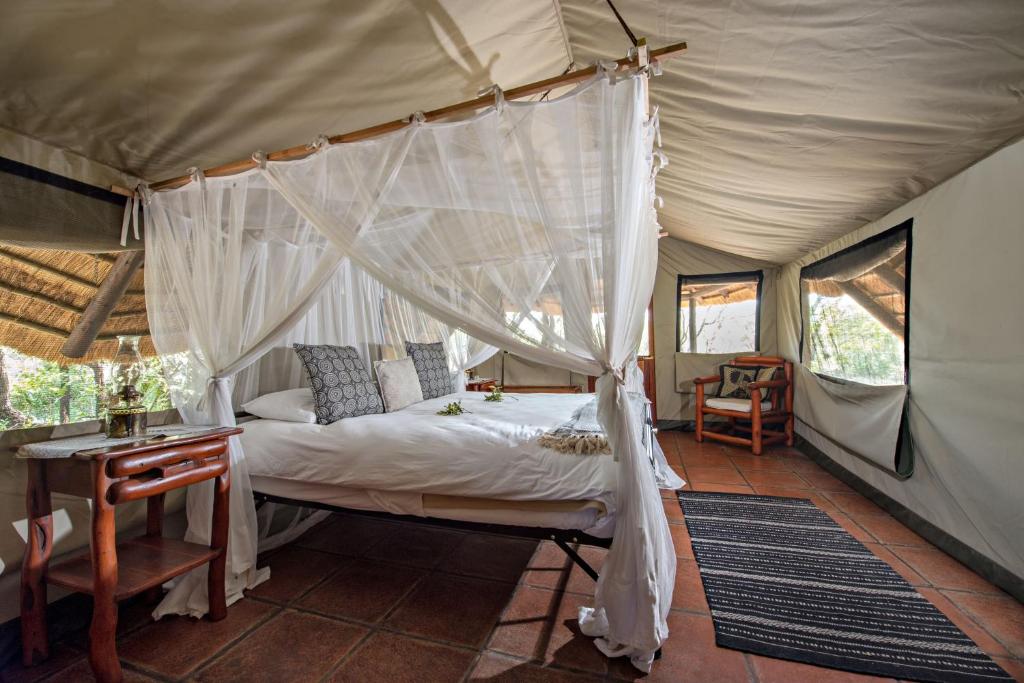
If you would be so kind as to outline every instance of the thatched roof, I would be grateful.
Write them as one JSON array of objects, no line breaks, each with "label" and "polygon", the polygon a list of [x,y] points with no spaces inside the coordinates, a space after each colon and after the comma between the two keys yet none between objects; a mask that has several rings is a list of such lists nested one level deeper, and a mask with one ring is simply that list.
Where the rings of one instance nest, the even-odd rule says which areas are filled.
[{"label": "thatched roof", "polygon": [[906,256],[905,251],[900,250],[889,259],[864,273],[847,281],[842,281],[831,279],[807,280],[808,291],[826,297],[834,297],[849,296],[881,323],[902,338],[906,317],[905,302],[905,268]]},{"label": "thatched roof", "polygon": [[689,284],[682,287],[680,294],[680,304],[694,300],[697,306],[718,305],[726,303],[736,303],[755,299],[757,292],[757,282],[734,282],[727,283]]},{"label": "thatched roof", "polygon": [[127,291],[101,329],[96,340],[83,358],[68,358],[61,353],[62,346],[113,265],[115,255],[43,249],[30,249],[0,244],[0,344],[32,356],[61,363],[82,363],[111,358],[117,351],[116,335],[123,334],[143,335],[140,347],[144,356],[155,353],[149,333],[144,294],[144,276],[142,268],[134,274]]}]

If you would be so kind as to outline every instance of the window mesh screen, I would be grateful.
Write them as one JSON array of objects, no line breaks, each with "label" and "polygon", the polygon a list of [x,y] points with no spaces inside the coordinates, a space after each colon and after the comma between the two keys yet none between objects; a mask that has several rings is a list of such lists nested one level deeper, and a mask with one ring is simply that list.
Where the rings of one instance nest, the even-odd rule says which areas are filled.
[{"label": "window mesh screen", "polygon": [[812,371],[828,376],[874,385],[897,384],[906,382],[907,295],[909,272],[909,226],[901,226],[878,237],[845,250],[801,270],[801,284],[804,310],[803,361]]},{"label": "window mesh screen", "polygon": [[677,351],[693,353],[745,353],[759,350],[758,324],[762,274],[757,272],[723,275],[699,276],[680,276],[678,282],[678,324]]}]

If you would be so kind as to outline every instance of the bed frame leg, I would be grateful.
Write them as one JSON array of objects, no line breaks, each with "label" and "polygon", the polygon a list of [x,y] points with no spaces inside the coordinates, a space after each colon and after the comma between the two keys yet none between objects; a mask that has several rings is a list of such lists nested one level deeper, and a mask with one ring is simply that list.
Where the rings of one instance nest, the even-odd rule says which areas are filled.
[{"label": "bed frame leg", "polygon": [[561,538],[552,538],[559,548],[593,580],[597,581],[599,577],[598,572],[592,567],[571,547]]}]

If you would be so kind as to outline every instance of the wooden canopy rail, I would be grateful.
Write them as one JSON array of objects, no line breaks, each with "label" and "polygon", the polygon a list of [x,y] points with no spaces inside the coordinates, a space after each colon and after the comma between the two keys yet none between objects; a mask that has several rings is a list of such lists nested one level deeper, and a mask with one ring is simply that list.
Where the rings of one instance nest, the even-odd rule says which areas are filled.
[{"label": "wooden canopy rail", "polygon": [[[519,99],[554,89],[579,83],[597,74],[597,66],[582,69],[514,88],[503,92],[505,100]],[[352,142],[375,137],[401,129],[409,125],[409,119],[400,119],[351,132],[327,137],[330,144]],[[432,121],[490,106],[494,103],[494,96],[490,94],[423,113],[425,120]],[[233,175],[256,168],[257,163],[250,158],[210,168],[202,171],[207,178]],[[270,161],[281,161],[301,159],[313,153],[310,145],[305,144],[269,153],[265,157]],[[650,63],[668,60],[682,54],[687,48],[685,41],[646,52]],[[156,191],[173,189],[188,184],[192,179],[189,174],[152,183],[150,189]],[[617,71],[641,66],[646,49],[646,42],[636,55],[615,61]]]}]

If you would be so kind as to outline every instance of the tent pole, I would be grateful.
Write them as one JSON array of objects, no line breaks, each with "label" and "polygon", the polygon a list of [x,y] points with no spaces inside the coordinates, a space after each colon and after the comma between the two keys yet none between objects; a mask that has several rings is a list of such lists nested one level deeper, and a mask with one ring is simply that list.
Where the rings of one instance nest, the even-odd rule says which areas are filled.
[{"label": "tent pole", "polygon": [[696,327],[696,311],[695,296],[691,294],[688,303],[688,337],[689,351],[692,353],[696,353],[697,349],[697,343],[696,336],[697,332]]},{"label": "tent pole", "polygon": [[[588,79],[597,73],[597,66],[593,66],[511,89],[503,93],[506,100],[519,99],[557,88],[572,85]],[[683,53],[687,48],[685,41],[654,50],[647,50],[646,42],[637,55],[616,60],[616,70],[638,68],[641,51],[648,63],[671,59]],[[351,132],[328,137],[330,144],[351,142],[375,137],[403,128],[410,124],[408,119],[400,119]],[[495,102],[491,94],[423,113],[425,120],[432,121],[490,106]],[[206,169],[203,173],[206,177],[229,176],[255,168],[258,164],[250,158]],[[279,161],[299,159],[308,156],[313,150],[309,144],[305,144],[269,153],[265,157],[270,161]],[[191,176],[185,175],[152,183],[149,188],[154,191],[166,190],[183,186],[191,182]]]}]

